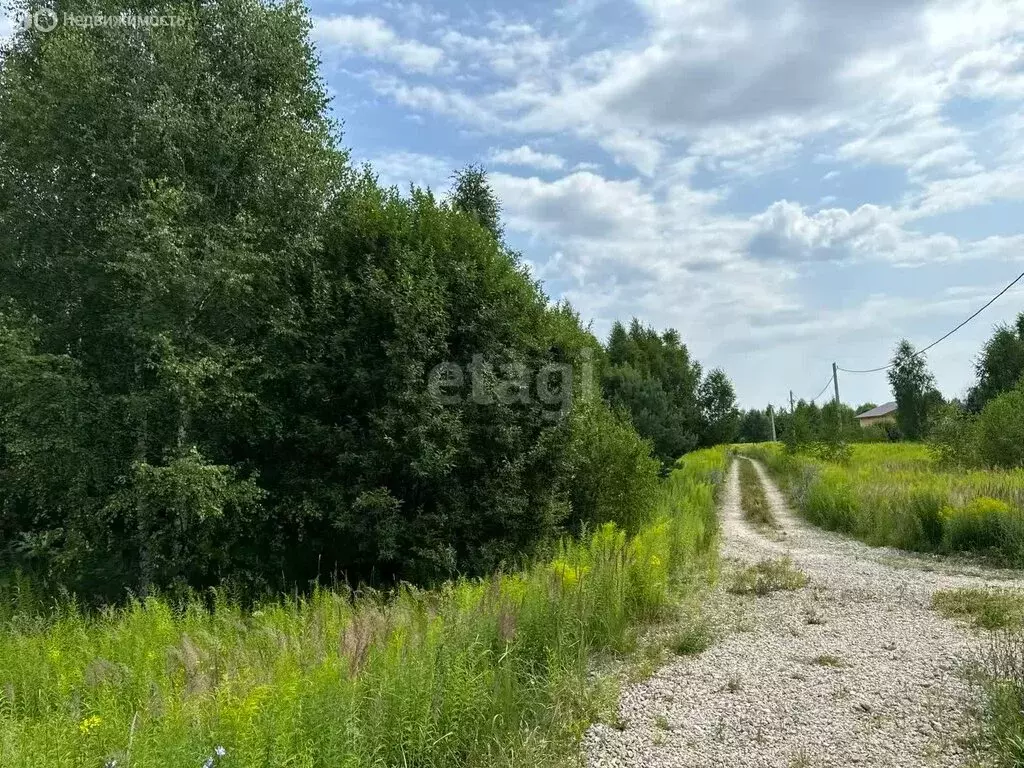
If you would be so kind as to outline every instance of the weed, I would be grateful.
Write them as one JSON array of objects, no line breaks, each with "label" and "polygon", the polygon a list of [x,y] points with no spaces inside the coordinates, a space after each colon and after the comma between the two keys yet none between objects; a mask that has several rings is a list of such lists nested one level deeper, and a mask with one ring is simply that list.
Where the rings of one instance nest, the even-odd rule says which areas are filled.
[{"label": "weed", "polygon": [[810,660],[812,664],[823,667],[838,668],[846,667],[847,665],[842,659],[837,656],[830,654],[822,654]]},{"label": "weed", "polygon": [[740,570],[735,573],[727,590],[735,594],[751,594],[762,596],[778,591],[795,590],[806,586],[808,579],[806,575],[794,567],[789,557],[763,560],[756,564]]},{"label": "weed", "polygon": [[708,649],[715,639],[711,626],[705,621],[696,621],[685,626],[673,635],[669,642],[668,648],[677,655],[684,656],[697,655]]},{"label": "weed", "polygon": [[660,714],[655,717],[654,721],[654,725],[658,728],[665,731],[670,731],[671,727],[669,722],[666,716]]},{"label": "weed", "polygon": [[741,492],[741,504],[744,516],[749,522],[758,527],[777,528],[778,523],[773,514],[769,505],[762,482],[754,465],[750,460],[740,459],[739,473]]},{"label": "weed", "polygon": [[[0,757],[3,765],[101,766],[111,761],[139,768],[168,765],[199,765],[223,748],[226,764],[428,765],[432,768],[507,766],[512,754],[516,764],[553,765],[574,748],[587,724],[602,716],[625,728],[615,711],[614,687],[606,676],[592,674],[594,655],[634,653],[645,672],[662,662],[660,648],[635,650],[639,625],[663,620],[693,578],[711,565],[715,541],[713,476],[723,475],[725,451],[712,449],[684,459],[665,481],[655,519],[632,536],[608,523],[583,539],[562,541],[550,558],[526,564],[521,571],[451,582],[431,591],[402,587],[389,594],[318,589],[309,596],[271,600],[247,609],[220,592],[179,603],[155,596],[101,612],[87,612],[70,601],[49,612],[27,610],[25,591],[0,590]],[[700,643],[696,629],[689,646]]]},{"label": "weed", "polygon": [[989,630],[1021,627],[1024,623],[1024,593],[1006,589],[979,589],[963,588],[952,590],[938,591],[932,597],[932,607],[948,618],[970,619],[976,627]]},{"label": "weed", "polygon": [[728,680],[725,688],[728,692],[735,693],[742,690],[742,679],[737,675],[733,675]]},{"label": "weed", "polygon": [[823,625],[827,622],[824,617],[812,606],[808,606],[805,611],[804,618],[805,623],[809,625]]},{"label": "weed", "polygon": [[812,764],[811,759],[804,749],[800,749],[794,757],[789,760],[788,767],[791,768],[811,768]]},{"label": "weed", "polygon": [[971,553],[1012,566],[1024,566],[1024,473],[1020,470],[969,470],[945,468],[925,446],[913,444],[861,444],[852,446],[849,462],[834,462],[820,456],[790,455],[774,444],[745,447],[742,452],[761,461],[786,490],[794,506],[809,521],[824,528],[844,532],[873,545],[885,545],[913,551],[944,553]]}]

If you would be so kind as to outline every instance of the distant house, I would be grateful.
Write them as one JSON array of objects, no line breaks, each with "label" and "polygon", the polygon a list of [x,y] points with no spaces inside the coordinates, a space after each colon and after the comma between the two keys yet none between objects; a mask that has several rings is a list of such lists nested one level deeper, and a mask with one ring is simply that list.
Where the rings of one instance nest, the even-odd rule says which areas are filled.
[{"label": "distant house", "polygon": [[876,424],[895,423],[897,410],[897,404],[894,402],[889,402],[859,414],[856,417],[862,427],[866,428]]}]

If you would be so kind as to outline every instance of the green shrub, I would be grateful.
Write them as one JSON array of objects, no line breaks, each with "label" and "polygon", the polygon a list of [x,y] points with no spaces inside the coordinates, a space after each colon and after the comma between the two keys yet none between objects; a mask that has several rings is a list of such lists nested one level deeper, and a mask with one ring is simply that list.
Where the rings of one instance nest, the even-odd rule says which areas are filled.
[{"label": "green shrub", "polygon": [[961,408],[954,406],[945,406],[936,416],[928,436],[928,444],[940,465],[949,468],[975,467],[979,464],[977,424],[975,418]]},{"label": "green shrub", "polygon": [[576,521],[592,528],[607,522],[615,522],[627,530],[636,531],[649,520],[659,489],[660,462],[652,457],[650,443],[641,439],[625,416],[611,411],[600,399],[593,399],[576,404],[568,418],[569,439],[564,456],[570,479],[568,496]]},{"label": "green shrub", "polygon": [[1024,467],[1024,385],[998,396],[987,404],[978,419],[977,434],[977,449],[982,461],[991,466],[1007,468],[1017,468]]}]

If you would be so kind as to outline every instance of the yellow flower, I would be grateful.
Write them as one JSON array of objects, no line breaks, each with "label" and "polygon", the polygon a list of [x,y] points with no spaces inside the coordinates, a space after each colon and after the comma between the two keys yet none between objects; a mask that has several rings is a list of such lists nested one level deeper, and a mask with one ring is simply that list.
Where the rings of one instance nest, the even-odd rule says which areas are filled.
[{"label": "yellow flower", "polygon": [[79,725],[79,732],[83,735],[87,735],[98,726],[102,724],[102,719],[97,716],[90,716],[82,721]]},{"label": "yellow flower", "polygon": [[650,559],[650,564],[655,567],[660,567],[662,564],[662,560],[656,555],[652,555]]},{"label": "yellow flower", "polygon": [[560,559],[556,559],[551,565],[552,571],[559,576],[564,586],[575,586],[584,575],[590,570],[588,566],[577,566]]}]

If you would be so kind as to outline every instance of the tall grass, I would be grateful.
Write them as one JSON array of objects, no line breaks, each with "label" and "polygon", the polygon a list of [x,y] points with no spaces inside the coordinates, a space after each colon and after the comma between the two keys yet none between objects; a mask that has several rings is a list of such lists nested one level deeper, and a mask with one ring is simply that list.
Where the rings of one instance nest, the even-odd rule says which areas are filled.
[{"label": "tall grass", "polygon": [[942,471],[926,446],[909,444],[853,444],[848,463],[827,462],[812,457],[788,455],[778,444],[763,444],[742,449],[746,454],[763,461],[785,487],[798,511],[811,522],[828,529],[846,532],[873,545],[885,545],[922,552],[965,552],[985,555],[1012,566],[1024,566],[1024,470],[1000,471]]},{"label": "tall grass", "polygon": [[713,563],[716,530],[714,493],[725,467],[725,451],[714,449],[684,457],[666,481],[650,522],[631,538],[608,524],[581,541],[563,540],[553,557],[517,572],[452,583],[431,592],[406,587],[389,594],[319,589],[309,596],[273,601],[247,611],[221,594],[175,606],[156,597],[97,613],[83,611],[70,599],[41,612],[27,588],[8,588],[0,612],[0,764],[6,768],[96,768],[116,762],[118,768],[301,766],[534,766],[551,764],[571,747],[608,697],[590,671],[595,652],[628,652],[641,624],[671,617],[676,597],[696,575]]}]

